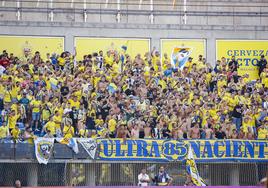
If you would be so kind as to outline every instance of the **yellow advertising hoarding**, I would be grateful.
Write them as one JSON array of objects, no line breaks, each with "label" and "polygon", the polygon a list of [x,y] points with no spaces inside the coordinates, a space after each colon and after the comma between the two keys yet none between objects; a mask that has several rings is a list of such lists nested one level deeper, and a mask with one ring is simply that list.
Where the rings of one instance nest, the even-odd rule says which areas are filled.
[{"label": "yellow advertising hoarding", "polygon": [[217,59],[221,59],[223,57],[227,58],[227,62],[230,60],[232,56],[235,56],[236,60],[237,60],[239,65],[238,74],[241,75],[248,73],[250,77],[250,79],[254,80],[259,78],[258,73],[258,69],[257,64],[260,57],[262,55],[268,56],[268,40],[217,40],[216,43],[216,47]]},{"label": "yellow advertising hoarding", "polygon": [[129,38],[107,38],[79,37],[75,37],[75,45],[76,47],[78,60],[82,60],[84,55],[91,54],[95,52],[99,52],[101,50],[105,53],[109,50],[115,50],[120,51],[122,50],[122,46],[126,46],[127,47],[126,54],[130,55],[132,59],[138,54],[144,55],[145,53],[150,51],[150,39]]},{"label": "yellow advertising hoarding", "polygon": [[64,37],[54,37],[24,36],[9,36],[1,35],[0,38],[0,51],[7,50],[8,53],[12,53],[16,56],[18,57],[22,57],[23,55],[24,49],[30,49],[32,54],[32,55],[36,52],[34,51],[39,51],[41,55],[41,57],[45,58],[47,53],[55,53],[59,54],[63,52],[64,50]]},{"label": "yellow advertising hoarding", "polygon": [[183,49],[187,51],[183,54],[182,55],[182,59],[178,60],[182,62],[179,62],[184,64],[187,63],[182,61],[187,61],[189,57],[192,57],[194,62],[198,60],[198,56],[202,54],[204,58],[206,55],[206,40],[204,39],[161,39],[161,53],[162,57],[166,52],[168,55],[168,57],[170,57],[172,62],[174,51]]}]

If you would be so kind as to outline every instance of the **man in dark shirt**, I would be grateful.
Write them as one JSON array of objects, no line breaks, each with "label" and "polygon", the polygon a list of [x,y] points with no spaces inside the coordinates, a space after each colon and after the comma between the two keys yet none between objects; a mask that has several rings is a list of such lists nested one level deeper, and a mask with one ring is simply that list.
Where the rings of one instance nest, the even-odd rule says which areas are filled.
[{"label": "man in dark shirt", "polygon": [[235,56],[232,56],[231,62],[230,60],[228,64],[229,69],[232,73],[236,71],[237,71],[239,66],[237,61],[235,60]]},{"label": "man in dark shirt", "polygon": [[165,170],[165,169],[162,165],[159,169],[159,173],[157,174],[153,180],[155,184],[155,185],[160,186],[170,186],[172,184],[173,178],[171,178]]},{"label": "man in dark shirt", "polygon": [[240,128],[242,124],[242,107],[240,105],[236,105],[232,113],[233,121],[233,122],[236,126],[237,133],[241,132],[240,131]]},{"label": "man in dark shirt", "polygon": [[104,99],[103,104],[100,110],[101,115],[103,120],[105,121],[107,117],[109,114],[110,108],[106,100],[105,101]]},{"label": "man in dark shirt", "polygon": [[65,82],[64,85],[61,87],[60,92],[61,90],[61,94],[64,98],[64,96],[68,95],[69,91],[69,88],[66,84]]},{"label": "man in dark shirt", "polygon": [[258,61],[259,73],[259,77],[260,75],[266,67],[267,63],[267,60],[266,60],[264,55],[262,55],[260,60]]},{"label": "man in dark shirt", "polygon": [[222,127],[220,127],[215,133],[215,137],[218,139],[225,139],[226,138],[226,134],[225,133],[222,129]]},{"label": "man in dark shirt", "polygon": [[162,130],[162,134],[163,138],[167,139],[171,138],[171,132],[168,128],[167,125],[164,125]]}]

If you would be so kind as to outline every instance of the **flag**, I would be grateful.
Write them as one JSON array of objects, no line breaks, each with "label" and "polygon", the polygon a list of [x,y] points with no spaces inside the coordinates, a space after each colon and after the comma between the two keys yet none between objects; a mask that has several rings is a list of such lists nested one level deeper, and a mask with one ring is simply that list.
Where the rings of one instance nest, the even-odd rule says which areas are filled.
[{"label": "flag", "polygon": [[77,141],[77,139],[75,138],[64,137],[62,138],[57,138],[57,141],[62,144],[64,144],[71,148],[76,154],[79,152]]},{"label": "flag", "polygon": [[186,169],[187,173],[191,178],[192,182],[197,186],[206,186],[205,182],[204,181],[200,176],[198,172],[198,169],[197,169],[195,161],[193,155],[192,149],[190,145],[189,145],[187,157],[186,162]]},{"label": "flag", "polygon": [[79,150],[78,151],[78,146],[76,138],[72,138],[68,141],[70,142],[66,145],[71,148],[72,148],[73,151],[77,154],[78,154]]},{"label": "flag", "polygon": [[96,158],[95,157],[97,146],[96,140],[95,139],[85,138],[79,138],[78,141],[83,147],[87,152],[92,159]]},{"label": "flag", "polygon": [[40,164],[47,164],[52,154],[54,143],[54,138],[47,138],[39,137],[34,140],[35,148],[35,153],[37,160]]},{"label": "flag", "polygon": [[189,58],[191,53],[191,48],[179,47],[174,47],[172,51],[171,58],[171,62],[173,66],[173,68],[179,68],[181,70],[183,69]]}]

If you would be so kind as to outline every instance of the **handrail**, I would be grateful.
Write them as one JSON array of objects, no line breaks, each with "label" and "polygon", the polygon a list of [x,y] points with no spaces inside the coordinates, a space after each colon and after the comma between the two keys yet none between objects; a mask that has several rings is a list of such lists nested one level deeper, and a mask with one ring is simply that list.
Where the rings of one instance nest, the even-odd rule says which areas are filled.
[{"label": "handrail", "polygon": [[[219,2],[213,1],[214,4],[204,4],[207,3],[211,3],[211,1],[191,1],[187,4],[187,7],[226,7],[224,8],[228,7],[233,8],[233,7],[237,8],[241,7],[242,8],[248,7],[252,8],[263,8],[268,7],[268,2],[249,2],[244,5],[238,2],[231,1],[229,5],[223,4],[216,4],[217,3],[221,3],[223,2]],[[176,4],[174,6],[170,0],[171,3],[170,4],[166,3],[154,3],[154,6],[162,6],[175,8],[178,7],[182,7],[185,5],[184,4],[179,2]],[[75,1],[71,4],[75,5],[84,5],[82,4],[91,5],[105,5],[105,3],[103,2],[77,2]],[[124,6],[128,6],[135,5],[139,6],[138,0],[137,3],[127,2],[121,2],[120,4]],[[54,6],[57,4],[70,4],[72,3],[69,1],[56,1],[54,0],[53,2]],[[37,3],[37,1],[35,0],[20,0],[21,4],[23,5],[23,3]],[[49,4],[52,2],[47,0],[41,0],[43,1],[39,1],[39,6],[43,4]],[[150,6],[150,3],[147,3],[145,2],[141,5],[146,6]],[[109,2],[109,5],[117,5],[117,3],[115,2]],[[8,3],[12,2],[16,3],[18,1],[16,0],[9,0]],[[194,4],[196,3],[200,3],[202,2],[202,4]],[[231,4],[231,3],[235,3],[236,4]],[[256,5],[256,4],[260,4],[261,5]],[[229,3],[227,2],[226,2],[224,3]]]},{"label": "handrail", "polygon": [[[190,16],[234,16],[249,17],[247,16],[254,17],[268,17],[268,11],[266,12],[247,12],[243,11],[243,12],[221,11],[187,11],[187,15]],[[147,10],[121,9],[120,13],[124,14],[133,15],[147,15],[151,13],[151,11]],[[79,14],[85,10],[81,8],[78,9],[64,8],[54,8],[53,11],[55,13],[72,13]],[[155,10],[153,15],[174,16],[181,15],[185,12],[181,11],[171,11],[159,10]],[[104,10],[89,8],[91,9],[87,9],[87,13],[95,13],[99,14],[101,10],[102,15],[103,14],[114,14],[118,12],[118,10],[116,9],[104,9]],[[43,13],[47,13],[48,8],[37,8],[27,7],[23,7],[19,9],[23,12]],[[12,7],[0,7],[0,11],[7,12],[16,12],[18,8]]]}]

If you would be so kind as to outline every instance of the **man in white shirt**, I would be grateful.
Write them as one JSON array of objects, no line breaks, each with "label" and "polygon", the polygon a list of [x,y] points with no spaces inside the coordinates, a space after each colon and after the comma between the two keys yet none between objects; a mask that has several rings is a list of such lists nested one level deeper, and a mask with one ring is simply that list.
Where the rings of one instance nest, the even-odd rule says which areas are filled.
[{"label": "man in white shirt", "polygon": [[146,173],[146,169],[142,169],[141,173],[138,175],[138,181],[139,181],[138,185],[141,186],[148,186],[149,182],[150,184],[150,179],[148,175]]}]

